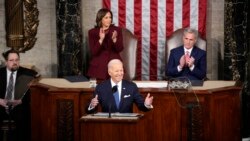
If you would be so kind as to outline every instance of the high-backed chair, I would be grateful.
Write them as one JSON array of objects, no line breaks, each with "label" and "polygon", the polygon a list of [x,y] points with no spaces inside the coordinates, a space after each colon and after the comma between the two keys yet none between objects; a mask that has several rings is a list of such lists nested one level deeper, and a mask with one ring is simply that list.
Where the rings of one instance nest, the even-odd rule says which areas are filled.
[{"label": "high-backed chair", "polygon": [[[179,29],[174,32],[173,33],[167,40],[167,43],[165,51],[165,59],[166,59],[165,61],[167,65],[170,54],[171,49],[178,47],[182,45],[183,45],[183,34],[184,28],[180,28],[182,29]],[[198,35],[197,39],[197,43],[196,41],[195,46],[196,46],[201,49],[206,51],[206,41],[203,39]]]},{"label": "high-backed chair", "polygon": [[120,54],[123,61],[125,75],[124,73],[124,79],[129,80],[133,80],[136,76],[136,63],[137,45],[137,39],[128,29],[124,28],[122,30],[123,37],[123,41],[124,49]]},{"label": "high-backed chair", "polygon": [[[165,52],[165,64],[167,65],[170,54],[170,52],[172,49],[180,46],[183,45],[183,34],[184,28],[180,28],[182,29],[179,29],[174,32],[173,33],[167,40]],[[201,49],[206,51],[206,41],[203,39],[198,35],[197,40],[195,44],[195,46],[196,46]],[[203,79],[206,80],[207,80],[207,78]]]},{"label": "high-backed chair", "polygon": [[[168,40],[167,38],[167,43],[165,52],[166,58],[165,56],[166,61],[165,59],[166,63],[164,64],[167,64],[170,54],[170,50],[172,49],[180,46],[183,45],[183,33],[184,29],[182,28],[180,29],[179,29],[174,32],[173,33],[169,38]],[[201,49],[206,51],[206,41],[201,38],[198,35],[197,41],[195,45],[196,46]]]}]

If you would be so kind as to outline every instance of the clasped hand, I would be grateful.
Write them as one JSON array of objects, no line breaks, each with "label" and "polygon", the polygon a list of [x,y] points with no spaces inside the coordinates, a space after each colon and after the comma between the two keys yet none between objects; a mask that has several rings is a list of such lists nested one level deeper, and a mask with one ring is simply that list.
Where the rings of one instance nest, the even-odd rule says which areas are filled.
[{"label": "clasped hand", "polygon": [[192,67],[194,64],[195,59],[192,57],[191,57],[187,59],[186,58],[184,54],[180,59],[179,62],[180,67],[183,68],[185,66]]},{"label": "clasped hand", "polygon": [[0,105],[5,108],[8,108],[10,104],[12,107],[13,108],[17,106],[17,105],[22,104],[22,100],[21,99],[19,100],[12,100],[0,99]]},{"label": "clasped hand", "polygon": [[[102,28],[100,28],[99,37],[100,37],[99,42],[102,43],[106,35],[105,32],[106,31]],[[111,38],[114,43],[117,41],[117,31],[113,31],[112,33],[112,37]]]}]

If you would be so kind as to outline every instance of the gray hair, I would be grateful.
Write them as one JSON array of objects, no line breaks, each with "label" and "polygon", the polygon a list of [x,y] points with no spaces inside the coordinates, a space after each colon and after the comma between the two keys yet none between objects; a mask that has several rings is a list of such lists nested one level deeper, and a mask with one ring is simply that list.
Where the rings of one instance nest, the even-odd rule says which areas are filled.
[{"label": "gray hair", "polygon": [[111,69],[109,68],[113,67],[114,64],[123,64],[121,60],[117,59],[113,59],[109,61],[108,65],[108,69]]},{"label": "gray hair", "polygon": [[186,33],[190,33],[195,35],[195,39],[199,38],[198,37],[198,31],[194,29],[190,28],[185,28],[183,32],[183,37]]}]

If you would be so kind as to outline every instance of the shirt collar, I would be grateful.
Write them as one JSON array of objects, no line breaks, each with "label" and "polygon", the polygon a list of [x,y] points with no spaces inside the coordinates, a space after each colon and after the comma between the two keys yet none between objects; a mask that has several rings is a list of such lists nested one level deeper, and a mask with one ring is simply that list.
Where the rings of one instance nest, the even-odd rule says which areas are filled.
[{"label": "shirt collar", "polygon": [[186,49],[184,46],[184,52],[187,52],[188,51],[190,55],[193,49],[193,47],[189,49]]},{"label": "shirt collar", "polygon": [[[6,68],[7,72],[7,74],[11,74],[12,72],[11,70],[10,72],[10,70]],[[17,71],[13,71],[13,76],[14,75],[16,75]]]},{"label": "shirt collar", "polygon": [[121,89],[122,81],[118,82],[117,84],[114,82],[112,81],[114,80],[110,79],[111,81],[111,85],[112,87],[116,85],[119,87],[120,87]]}]

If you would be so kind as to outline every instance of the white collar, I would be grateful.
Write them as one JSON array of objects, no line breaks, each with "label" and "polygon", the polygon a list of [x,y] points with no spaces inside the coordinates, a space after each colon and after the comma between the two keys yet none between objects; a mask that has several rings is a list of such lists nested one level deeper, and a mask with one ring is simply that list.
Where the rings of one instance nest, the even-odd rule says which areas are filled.
[{"label": "white collar", "polygon": [[114,82],[112,81],[114,80],[110,79],[111,81],[111,85],[112,87],[116,85],[119,87],[120,87],[121,89],[122,81],[118,82],[117,84]]},{"label": "white collar", "polygon": [[188,51],[190,55],[193,49],[193,47],[189,49],[186,49],[184,46],[184,53],[186,53]]}]

